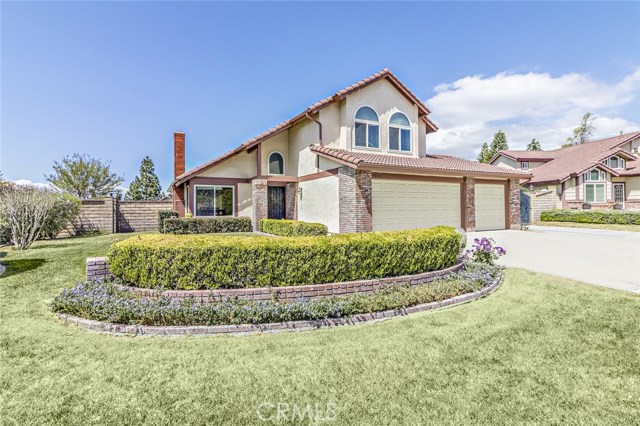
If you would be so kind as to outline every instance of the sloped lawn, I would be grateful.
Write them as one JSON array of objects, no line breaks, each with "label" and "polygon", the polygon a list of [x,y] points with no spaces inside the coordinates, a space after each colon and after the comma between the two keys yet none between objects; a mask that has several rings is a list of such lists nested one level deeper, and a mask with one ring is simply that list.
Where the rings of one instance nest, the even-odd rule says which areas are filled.
[{"label": "sloped lawn", "polygon": [[94,334],[60,324],[48,310],[47,301],[82,277],[85,257],[103,255],[110,244],[131,235],[120,235],[62,240],[35,244],[34,249],[19,253],[6,249],[0,261],[8,266],[7,274],[0,278],[0,425],[86,425],[287,424],[287,421],[261,422],[255,410],[262,406],[261,416],[275,418],[275,404],[284,403],[289,407],[319,404],[321,414],[327,403],[336,405],[336,424],[517,424],[634,424],[640,417],[640,296],[596,287],[520,270],[507,270],[505,284],[489,298],[449,309],[419,314],[378,324],[299,333],[238,337],[138,338]]}]

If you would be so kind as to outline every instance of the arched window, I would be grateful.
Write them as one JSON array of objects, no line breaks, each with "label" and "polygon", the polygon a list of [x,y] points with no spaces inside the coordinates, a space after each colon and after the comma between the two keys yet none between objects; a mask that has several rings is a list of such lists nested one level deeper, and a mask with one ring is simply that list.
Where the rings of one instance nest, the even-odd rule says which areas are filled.
[{"label": "arched window", "polygon": [[270,175],[284,175],[284,159],[282,155],[278,152],[273,152],[269,154],[268,161],[268,169]]},{"label": "arched window", "polygon": [[411,151],[411,137],[410,122],[404,114],[397,112],[391,116],[389,123],[389,149],[399,151]]},{"label": "arched window", "polygon": [[366,107],[361,107],[357,112],[355,118],[355,146],[358,147],[375,148],[375,149],[379,148],[379,121],[378,116],[372,108]]}]

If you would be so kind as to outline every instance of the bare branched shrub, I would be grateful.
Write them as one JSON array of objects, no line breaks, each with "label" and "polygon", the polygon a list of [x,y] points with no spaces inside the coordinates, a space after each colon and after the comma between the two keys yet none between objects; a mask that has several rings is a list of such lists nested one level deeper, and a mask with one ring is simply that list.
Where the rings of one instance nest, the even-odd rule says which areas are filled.
[{"label": "bare branched shrub", "polygon": [[56,195],[49,190],[30,186],[11,185],[2,189],[0,193],[0,214],[11,229],[11,239],[16,249],[21,250],[29,248],[34,241],[39,237],[45,223],[53,213],[56,200]]}]

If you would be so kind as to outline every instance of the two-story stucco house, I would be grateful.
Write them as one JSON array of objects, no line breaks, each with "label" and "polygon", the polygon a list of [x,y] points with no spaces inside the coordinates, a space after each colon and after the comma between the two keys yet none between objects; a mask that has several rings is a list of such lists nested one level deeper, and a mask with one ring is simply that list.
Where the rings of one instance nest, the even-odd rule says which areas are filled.
[{"label": "two-story stucco house", "polygon": [[529,172],[483,164],[443,155],[428,155],[427,134],[437,131],[437,127],[428,117],[430,111],[393,73],[385,69],[314,104],[296,116],[245,142],[236,148],[185,173],[185,134],[174,134],[175,178],[172,184],[175,210],[182,216],[189,211],[194,217],[213,216],[246,216],[252,218],[255,228],[261,218],[285,218],[324,223],[334,233],[376,231],[448,225],[469,230],[508,229],[519,225],[519,181],[529,177]]},{"label": "two-story stucco house", "polygon": [[585,206],[595,209],[610,209],[614,208],[636,210],[640,209],[640,132],[635,132],[549,151],[527,151],[507,150],[498,152],[491,161],[491,164],[511,170],[526,170],[531,172],[532,178],[523,185],[530,190],[532,221],[538,221],[541,211],[553,208],[572,208],[581,209]]}]

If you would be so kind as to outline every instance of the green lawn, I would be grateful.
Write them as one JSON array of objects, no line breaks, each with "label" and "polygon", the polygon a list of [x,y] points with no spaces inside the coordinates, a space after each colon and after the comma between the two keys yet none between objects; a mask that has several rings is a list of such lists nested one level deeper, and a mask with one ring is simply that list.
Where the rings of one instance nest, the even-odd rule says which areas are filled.
[{"label": "green lawn", "polygon": [[599,224],[583,223],[561,222],[544,222],[540,221],[534,224],[536,225],[543,226],[566,227],[573,228],[584,228],[597,229],[614,230],[623,231],[640,232],[640,225],[635,225],[629,224],[625,225],[621,224]]},{"label": "green lawn", "polygon": [[[121,235],[62,240],[36,244],[32,250],[19,253],[9,250],[0,261],[9,266],[5,276],[0,277],[0,425],[90,425],[287,424],[283,422],[260,422],[255,411],[261,403],[316,404],[336,403],[338,424],[362,425],[397,424],[637,424],[640,417],[640,296],[519,270],[507,270],[505,285],[486,299],[440,311],[423,313],[377,324],[298,333],[237,337],[135,338],[94,334],[60,324],[47,309],[47,300],[82,277],[85,257],[103,255],[111,243],[126,237]],[[263,404],[266,416],[275,413]]]}]

